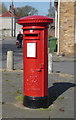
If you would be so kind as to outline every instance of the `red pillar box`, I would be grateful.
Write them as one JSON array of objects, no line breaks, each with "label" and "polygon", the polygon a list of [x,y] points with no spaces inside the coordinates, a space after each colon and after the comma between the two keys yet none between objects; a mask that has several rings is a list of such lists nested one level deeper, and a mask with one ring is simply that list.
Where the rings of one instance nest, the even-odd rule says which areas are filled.
[{"label": "red pillar box", "polygon": [[32,108],[46,108],[48,104],[48,25],[53,22],[53,19],[45,16],[40,16],[34,15],[36,16],[30,16],[19,19],[18,22],[19,24],[23,25],[23,34],[24,38],[23,43],[23,58],[24,74],[24,84],[23,82],[24,88],[24,98],[23,102],[24,106],[26,106]]}]

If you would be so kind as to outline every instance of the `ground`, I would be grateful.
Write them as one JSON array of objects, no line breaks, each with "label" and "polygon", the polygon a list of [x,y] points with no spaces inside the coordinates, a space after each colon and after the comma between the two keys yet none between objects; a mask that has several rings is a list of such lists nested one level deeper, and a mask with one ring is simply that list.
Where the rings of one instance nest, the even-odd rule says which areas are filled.
[{"label": "ground", "polygon": [[[49,107],[46,109],[42,109],[44,108],[34,110],[34,109],[27,108],[23,106],[23,86],[22,88],[23,80],[23,71],[13,71],[8,72],[4,72],[2,73],[3,79],[2,77],[3,82],[3,86],[2,93],[3,94],[2,99],[3,104],[2,107],[3,110],[2,113],[3,118],[50,118],[74,118],[74,89],[75,85],[74,83],[74,79],[73,75],[61,74],[58,73],[52,74],[49,75],[48,85],[49,97]],[[52,105],[51,103],[52,101]]]},{"label": "ground", "polygon": [[[48,120],[52,118],[73,118],[75,117],[74,106],[74,90],[76,85],[75,82],[74,77],[75,79],[74,67],[75,63],[74,62],[74,58],[72,57],[63,57],[53,56],[53,73],[49,74],[48,77],[48,89],[49,107],[46,109],[41,108],[39,109],[31,109],[23,106],[23,72],[22,55],[22,49],[20,49],[16,48],[15,43],[16,38],[11,38],[3,40],[2,59],[3,60],[2,65],[0,63],[0,74],[2,78],[2,82],[0,80],[0,82],[2,85],[2,118],[14,118],[14,119],[17,118],[47,118]],[[8,50],[10,50],[14,51],[14,70],[12,71],[7,71],[6,68],[6,54]],[[1,48],[1,40],[0,42],[0,50]],[[1,56],[0,58],[1,60]]]}]

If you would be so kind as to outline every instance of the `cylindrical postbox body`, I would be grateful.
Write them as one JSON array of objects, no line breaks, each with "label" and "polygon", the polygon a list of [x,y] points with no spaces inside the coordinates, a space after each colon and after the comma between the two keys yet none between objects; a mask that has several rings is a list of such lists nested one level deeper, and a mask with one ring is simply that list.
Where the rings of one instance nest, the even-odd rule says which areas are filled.
[{"label": "cylindrical postbox body", "polygon": [[18,23],[23,25],[23,39],[24,37],[23,44],[23,58],[24,74],[24,84],[23,82],[24,88],[24,99],[23,104],[28,107],[33,108],[41,108],[39,107],[45,108],[47,107],[48,99],[48,25],[54,21],[52,20],[54,19],[43,16],[27,16],[29,17],[25,17],[18,20]]}]

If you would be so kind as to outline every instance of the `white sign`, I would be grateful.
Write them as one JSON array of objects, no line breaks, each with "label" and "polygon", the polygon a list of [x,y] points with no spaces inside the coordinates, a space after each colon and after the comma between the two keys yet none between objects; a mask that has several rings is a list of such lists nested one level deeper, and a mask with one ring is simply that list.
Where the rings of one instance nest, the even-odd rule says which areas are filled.
[{"label": "white sign", "polygon": [[27,57],[36,57],[36,43],[27,43]]}]

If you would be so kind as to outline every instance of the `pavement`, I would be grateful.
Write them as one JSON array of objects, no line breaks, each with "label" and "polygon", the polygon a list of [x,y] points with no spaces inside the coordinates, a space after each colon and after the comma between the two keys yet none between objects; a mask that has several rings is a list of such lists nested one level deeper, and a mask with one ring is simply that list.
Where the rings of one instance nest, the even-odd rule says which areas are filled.
[{"label": "pavement", "polygon": [[[15,43],[16,38],[8,38],[1,41],[0,40],[0,50],[2,50],[2,64],[0,64],[0,73],[1,77],[0,82],[2,85],[2,120],[6,120],[6,118],[13,118],[14,120],[18,118],[23,118],[20,120],[27,118],[25,119],[34,118],[47,118],[47,120],[49,120],[57,118],[59,119],[64,118],[64,119],[66,118],[70,119],[75,118],[75,97],[74,93],[76,85],[75,82],[75,71],[74,73],[75,58],[72,56],[66,57],[68,56],[60,57],[62,56],[53,55],[53,73],[49,74],[48,75],[48,89],[49,103],[49,107],[46,109],[42,108],[38,109],[31,109],[23,106],[23,69],[22,58],[23,54],[22,53],[22,49],[20,49],[16,48]],[[12,71],[7,71],[6,68],[6,54],[8,50],[10,50],[14,51],[14,70]],[[3,44],[2,46],[1,44],[2,42]],[[0,88],[0,92],[1,94],[1,90]],[[1,119],[1,114],[0,117]],[[1,60],[1,56],[0,58]],[[2,78],[2,82],[1,80]],[[1,101],[0,103],[1,105]]]},{"label": "pavement", "polygon": [[[1,52],[0,53],[0,63],[2,58],[2,64],[0,64],[0,68],[5,69],[6,69],[6,63],[7,55],[7,51],[11,51],[9,50],[13,51],[14,55],[14,69],[23,69],[23,63],[22,65],[23,61],[23,50],[22,49],[18,49],[15,44],[16,44],[16,38],[5,38],[1,41],[0,42],[0,51],[3,51]],[[74,67],[76,63],[76,57],[74,56],[63,56],[65,57],[61,56],[57,56],[56,54],[53,54],[53,72],[55,73],[59,71],[59,72],[64,73],[70,74],[74,74],[75,70],[74,72]]]}]

